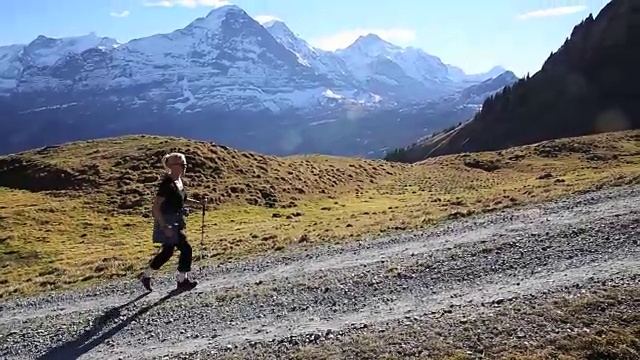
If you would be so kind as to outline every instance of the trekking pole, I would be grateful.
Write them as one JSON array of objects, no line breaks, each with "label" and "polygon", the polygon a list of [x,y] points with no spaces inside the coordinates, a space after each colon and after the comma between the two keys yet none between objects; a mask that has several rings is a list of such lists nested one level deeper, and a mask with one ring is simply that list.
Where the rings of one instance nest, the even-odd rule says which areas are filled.
[{"label": "trekking pole", "polygon": [[201,234],[200,251],[201,259],[204,259],[205,257],[204,253],[205,249],[204,244],[204,238],[205,218],[206,198],[206,196],[203,196],[201,204],[202,206],[202,215]]}]

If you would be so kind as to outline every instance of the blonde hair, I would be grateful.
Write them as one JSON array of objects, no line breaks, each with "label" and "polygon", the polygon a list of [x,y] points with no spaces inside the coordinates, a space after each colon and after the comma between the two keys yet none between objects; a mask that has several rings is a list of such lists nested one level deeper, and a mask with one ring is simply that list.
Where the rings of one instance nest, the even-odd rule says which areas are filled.
[{"label": "blonde hair", "polygon": [[[171,152],[173,153],[166,154],[162,159],[162,163],[165,169],[170,171],[170,169],[168,165],[168,161],[171,159],[178,158],[182,161],[182,163],[186,165],[187,161],[186,163],[186,158],[184,154],[177,152]],[[186,170],[186,166],[185,166],[183,170],[183,174]]]}]

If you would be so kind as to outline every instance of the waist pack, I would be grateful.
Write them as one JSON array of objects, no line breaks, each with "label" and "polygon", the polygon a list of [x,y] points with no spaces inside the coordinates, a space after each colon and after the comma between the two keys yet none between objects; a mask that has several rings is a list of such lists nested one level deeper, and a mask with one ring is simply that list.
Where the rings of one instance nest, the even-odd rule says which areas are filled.
[{"label": "waist pack", "polygon": [[164,245],[173,245],[178,243],[179,239],[179,232],[186,227],[185,216],[187,215],[184,211],[179,213],[166,213],[162,215],[166,225],[172,225],[172,233],[170,237],[166,235],[163,228],[161,228],[159,223],[154,219],[154,225],[152,239],[154,243],[160,243]]}]

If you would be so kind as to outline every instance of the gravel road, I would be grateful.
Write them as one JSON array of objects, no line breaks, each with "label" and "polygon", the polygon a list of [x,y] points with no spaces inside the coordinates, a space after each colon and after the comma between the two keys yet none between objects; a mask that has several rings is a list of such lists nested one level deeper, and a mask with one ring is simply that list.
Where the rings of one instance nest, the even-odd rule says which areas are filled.
[{"label": "gravel road", "polygon": [[613,282],[627,286],[640,286],[640,185],[577,196],[542,205],[524,207],[450,222],[430,230],[336,246],[328,246],[307,251],[299,250],[252,260],[196,269],[193,275],[201,283],[194,291],[173,296],[169,291],[174,285],[173,274],[154,278],[154,292],[146,295],[136,280],[115,281],[85,290],[0,302],[0,359],[133,359],[214,357],[226,352],[270,346],[274,349],[286,341],[311,342],[410,317],[419,318],[428,314],[479,311],[487,304],[496,305]]}]

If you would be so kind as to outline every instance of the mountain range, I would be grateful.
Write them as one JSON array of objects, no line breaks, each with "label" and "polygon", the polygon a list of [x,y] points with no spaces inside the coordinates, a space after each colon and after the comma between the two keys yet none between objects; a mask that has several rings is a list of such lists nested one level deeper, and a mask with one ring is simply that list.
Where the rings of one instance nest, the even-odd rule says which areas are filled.
[{"label": "mountain range", "polygon": [[486,99],[481,109],[470,120],[441,133],[419,141],[410,146],[390,151],[386,157],[389,161],[416,162],[426,158],[455,153],[502,150],[510,147],[530,144],[553,139],[640,128],[640,91],[638,87],[640,75],[640,4],[637,0],[611,0],[594,19],[591,14],[575,27],[563,45],[546,60],[540,71],[500,90]]},{"label": "mountain range", "polygon": [[55,39],[41,35],[27,45],[0,46],[0,129],[7,139],[0,147],[0,154],[63,142],[137,133],[182,136],[218,142],[237,148],[278,155],[314,152],[342,155],[380,156],[386,148],[399,146],[473,116],[486,97],[517,80],[514,74],[498,66],[482,74],[469,74],[419,49],[394,45],[373,34],[362,36],[347,48],[332,52],[317,49],[295,34],[281,20],[260,24],[238,6],[228,5],[213,10],[205,17],[196,19],[184,28],[123,43],[94,33],[84,36]]}]

